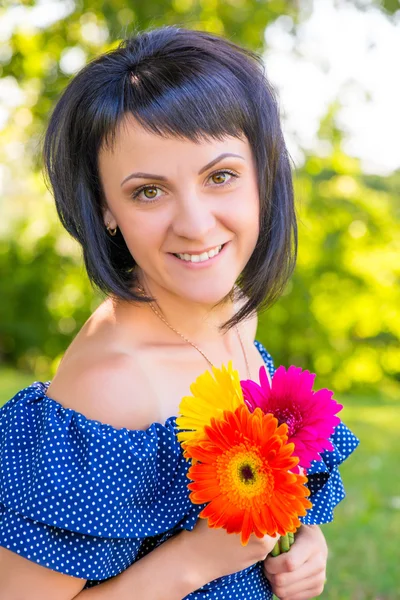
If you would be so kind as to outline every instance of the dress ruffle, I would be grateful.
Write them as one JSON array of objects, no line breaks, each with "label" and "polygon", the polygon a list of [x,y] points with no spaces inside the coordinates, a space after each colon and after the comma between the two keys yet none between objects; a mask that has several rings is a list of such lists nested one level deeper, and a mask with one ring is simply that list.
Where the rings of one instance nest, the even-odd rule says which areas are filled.
[{"label": "dress ruffle", "polygon": [[[63,406],[45,395],[49,383],[35,382],[6,404],[0,415],[1,445],[3,449],[0,465],[2,473],[12,464],[13,478],[5,478],[0,489],[0,502],[24,516],[46,524],[89,535],[110,538],[148,537],[160,534],[174,526],[178,518],[184,518],[192,507],[187,491],[187,462],[183,457],[176,437],[173,416],[165,424],[153,423],[145,430],[116,429],[109,425],[96,421]],[[3,420],[6,424],[13,422],[17,429],[2,426]],[[171,511],[171,504],[180,508]],[[99,489],[103,492],[99,503]],[[90,522],[85,518],[90,511]]]},{"label": "dress ruffle", "polygon": [[313,504],[312,508],[308,510],[306,516],[300,518],[301,522],[308,525],[328,523],[333,520],[333,511],[335,507],[346,495],[340,473],[338,469],[339,465],[356,449],[359,444],[359,440],[342,421],[336,427],[333,434],[330,438],[334,450],[322,452],[320,461],[313,461],[310,467],[307,471],[308,482],[307,484],[310,490],[310,500]]},{"label": "dress ruffle", "polygon": [[[188,467],[175,433],[175,418],[171,417],[164,424],[154,423],[145,430],[116,429],[63,406],[45,394],[49,383],[36,382],[21,391],[0,409],[0,544],[5,545],[8,530],[12,534],[11,549],[22,552],[27,534],[42,536],[46,541],[46,555],[37,557],[35,561],[58,570],[59,565],[50,563],[52,556],[59,556],[66,551],[71,555],[71,565],[63,571],[74,576],[89,579],[104,579],[121,572],[139,556],[143,540],[151,538],[148,551],[156,544],[157,538],[168,532],[194,528],[201,507],[193,505],[189,499],[186,474]],[[83,558],[78,563],[72,559],[79,554]]]}]

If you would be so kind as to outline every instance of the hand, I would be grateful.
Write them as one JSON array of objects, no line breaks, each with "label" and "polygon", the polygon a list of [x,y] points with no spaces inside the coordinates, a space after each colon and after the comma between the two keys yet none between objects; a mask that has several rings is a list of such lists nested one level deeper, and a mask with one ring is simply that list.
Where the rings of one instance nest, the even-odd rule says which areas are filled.
[{"label": "hand", "polygon": [[265,559],[281,536],[270,537],[266,534],[262,539],[252,534],[246,546],[241,545],[240,534],[230,534],[221,528],[209,528],[206,519],[199,519],[196,525],[192,531],[184,531],[177,536],[180,540],[186,568],[188,572],[195,573],[197,578],[197,588],[217,578],[237,572]]},{"label": "hand", "polygon": [[326,578],[326,566],[328,554],[327,544],[320,528],[316,525],[308,526],[303,524],[295,537],[295,541],[289,551],[276,557],[268,557],[264,562],[264,572],[271,585],[273,593],[281,600],[309,600],[320,595],[323,591]]}]

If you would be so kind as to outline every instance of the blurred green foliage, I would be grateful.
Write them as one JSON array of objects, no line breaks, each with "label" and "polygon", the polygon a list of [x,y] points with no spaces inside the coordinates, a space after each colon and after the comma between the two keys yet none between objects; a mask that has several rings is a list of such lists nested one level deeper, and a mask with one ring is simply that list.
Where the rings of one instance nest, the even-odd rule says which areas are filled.
[{"label": "blurred green foliage", "polygon": [[398,201],[400,186],[400,171],[386,178],[362,174],[356,161],[343,154],[338,147],[327,159],[309,155],[304,166],[296,172],[295,182],[299,221],[299,253],[297,267],[284,295],[260,320],[260,336],[265,341],[277,364],[294,364],[309,368],[318,374],[316,386],[325,385],[339,391],[370,393],[380,392],[394,399],[399,399],[400,361],[400,227],[400,207]]},{"label": "blurred green foliage", "polygon": [[[45,26],[16,26],[3,42],[0,53],[0,69],[8,115],[1,133],[0,156],[0,180],[2,186],[0,236],[1,301],[0,306],[0,358],[3,363],[44,379],[52,376],[67,345],[102,298],[89,284],[83,266],[80,251],[59,224],[51,196],[43,182],[40,160],[40,147],[49,112],[72,75],[67,66],[71,56],[83,64],[102,52],[115,47],[120,39],[132,30],[172,23],[216,32],[257,51],[263,51],[265,27],[283,13],[293,19],[293,36],[301,13],[308,10],[308,2],[272,0],[267,3],[254,0],[154,0],[150,2],[113,0],[104,3],[82,0],[78,3],[57,2],[63,16]],[[400,186],[400,172],[389,177],[365,176],[356,161],[341,151],[341,132],[336,128],[333,110],[321,124],[319,136],[332,141],[332,154],[327,157],[308,156],[304,166],[296,171],[295,180],[299,226],[299,255],[297,269],[282,298],[260,317],[258,336],[272,354],[276,364],[294,364],[317,372],[317,386],[326,385],[340,392],[381,393],[390,398],[398,397],[400,384],[399,253],[399,206],[394,202]],[[0,20],[17,7],[14,2],[6,2],[0,10]],[[27,10],[37,9],[36,2],[26,1],[18,4]]]}]

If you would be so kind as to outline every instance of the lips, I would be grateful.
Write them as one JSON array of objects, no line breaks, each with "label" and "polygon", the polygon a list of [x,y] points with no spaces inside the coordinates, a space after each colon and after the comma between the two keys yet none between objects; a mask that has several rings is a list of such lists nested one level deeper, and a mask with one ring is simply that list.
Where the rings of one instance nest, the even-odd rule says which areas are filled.
[{"label": "lips", "polygon": [[178,255],[178,254],[183,255],[183,254],[196,255],[201,255],[201,254],[210,252],[210,251],[220,247],[223,248],[226,243],[227,242],[223,243],[217,244],[216,245],[209,247],[206,249],[199,251],[193,251],[195,250],[190,251],[186,250],[181,252],[171,252],[171,254]]},{"label": "lips", "polygon": [[196,253],[188,252],[180,253],[176,253],[175,256],[181,260],[183,260],[186,262],[204,262],[207,260],[209,260],[220,253],[224,245],[225,244],[220,245],[215,247],[210,249],[211,250]]},{"label": "lips", "polygon": [[225,254],[226,247],[230,242],[226,242],[220,246],[220,250],[212,256],[207,256],[207,253],[203,254],[193,254],[190,258],[188,253],[186,253],[182,256],[178,256],[174,253],[168,253],[171,257],[179,261],[182,266],[189,268],[200,268],[210,266],[216,261],[218,260],[221,255]]}]

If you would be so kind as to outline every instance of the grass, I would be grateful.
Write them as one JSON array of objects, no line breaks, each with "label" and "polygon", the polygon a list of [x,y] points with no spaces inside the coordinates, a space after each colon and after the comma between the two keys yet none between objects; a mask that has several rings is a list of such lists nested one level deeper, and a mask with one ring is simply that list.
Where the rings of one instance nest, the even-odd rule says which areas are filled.
[{"label": "grass", "polygon": [[[400,417],[400,403],[386,403],[380,398],[374,399],[348,396],[338,399],[346,406],[341,414],[343,420],[359,438],[361,442],[357,450],[340,468],[347,496],[336,508],[334,522],[321,526],[329,545],[328,580],[324,593],[319,597],[323,600],[398,600],[400,595],[399,543],[400,537],[400,481],[399,477],[400,443],[399,429]],[[20,389],[33,382],[34,377],[20,374],[10,370],[0,370],[0,405],[11,397]]]},{"label": "grass", "polygon": [[340,468],[347,496],[338,506],[335,512],[335,521],[322,527],[330,550],[328,566],[328,582],[322,598],[332,600],[395,600],[400,598],[400,576],[398,567],[400,530],[400,488],[399,477],[400,441],[399,437],[400,405],[372,405],[353,404],[350,396],[344,403],[346,408],[342,411],[342,419],[360,439],[360,445],[355,452]]},{"label": "grass", "polygon": [[31,384],[35,379],[35,377],[29,374],[22,373],[9,368],[0,368],[0,406],[14,395],[19,390]]}]

